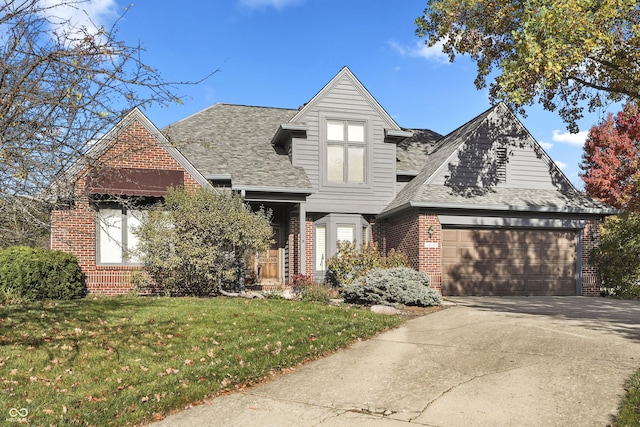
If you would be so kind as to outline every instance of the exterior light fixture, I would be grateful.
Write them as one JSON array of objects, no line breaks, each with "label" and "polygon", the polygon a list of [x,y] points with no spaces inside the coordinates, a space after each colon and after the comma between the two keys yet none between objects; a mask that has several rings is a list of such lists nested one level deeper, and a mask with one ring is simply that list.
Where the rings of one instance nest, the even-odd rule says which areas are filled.
[{"label": "exterior light fixture", "polygon": [[429,239],[431,239],[434,233],[434,229],[433,225],[430,225],[428,229],[428,235]]}]

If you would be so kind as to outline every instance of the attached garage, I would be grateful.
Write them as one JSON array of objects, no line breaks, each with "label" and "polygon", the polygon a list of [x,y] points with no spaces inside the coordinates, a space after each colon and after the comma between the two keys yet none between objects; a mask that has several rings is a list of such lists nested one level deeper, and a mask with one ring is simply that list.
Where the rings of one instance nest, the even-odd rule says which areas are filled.
[{"label": "attached garage", "polygon": [[442,233],[442,295],[498,295],[502,296],[515,295],[545,296],[552,295],[576,295],[577,271],[577,232],[572,230],[527,229],[506,228],[443,228]]}]

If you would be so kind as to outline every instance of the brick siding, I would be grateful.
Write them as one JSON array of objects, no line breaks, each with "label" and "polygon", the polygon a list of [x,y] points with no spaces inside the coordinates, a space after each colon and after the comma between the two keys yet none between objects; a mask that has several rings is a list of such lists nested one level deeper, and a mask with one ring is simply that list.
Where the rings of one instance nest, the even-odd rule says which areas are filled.
[{"label": "brick siding", "polygon": [[[85,187],[85,171],[80,174],[75,186],[76,190],[74,205],[69,209],[53,210],[51,214],[51,248],[71,253],[77,257],[84,276],[88,292],[113,295],[126,293],[132,290],[131,274],[141,268],[133,266],[96,266],[96,228],[97,210],[90,202],[87,194],[83,191]],[[184,170],[180,165],[138,121],[134,121],[129,127],[123,130],[119,136],[103,154],[99,160],[102,166],[165,170]],[[201,186],[185,170],[184,183],[185,188],[195,189]]]},{"label": "brick siding", "polygon": [[[441,257],[441,226],[436,214],[416,212],[411,212],[397,218],[385,220],[380,232],[384,241],[383,248],[386,253],[392,249],[403,253],[407,256],[409,264],[412,268],[426,273],[431,279],[431,287],[441,292],[442,280]],[[432,234],[429,238],[429,227],[432,227]],[[426,246],[437,246],[435,247],[424,247]]]},{"label": "brick siding", "polygon": [[597,245],[599,241],[601,222],[599,219],[590,219],[583,230],[582,241],[583,245],[582,262],[582,281],[583,279],[582,292],[582,296],[600,296],[600,284],[598,280],[597,268],[590,264],[590,254],[592,249]]}]

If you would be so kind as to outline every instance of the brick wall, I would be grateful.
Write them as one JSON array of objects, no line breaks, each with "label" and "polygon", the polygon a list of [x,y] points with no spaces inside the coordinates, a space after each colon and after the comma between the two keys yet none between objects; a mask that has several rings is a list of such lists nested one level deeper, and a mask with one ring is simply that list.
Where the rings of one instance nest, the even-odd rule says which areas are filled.
[{"label": "brick wall", "polygon": [[[402,252],[407,256],[410,266],[416,270],[424,272],[431,277],[431,286],[441,292],[442,277],[441,260],[441,227],[437,215],[425,213],[411,212],[397,218],[385,220],[378,234],[382,235],[383,249],[386,252],[392,249]],[[432,234],[429,238],[429,227],[432,227]]]},{"label": "brick wall", "polygon": [[582,280],[583,278],[582,293],[583,296],[600,296],[600,284],[597,275],[597,268],[590,264],[590,251],[596,246],[599,241],[601,221],[598,219],[590,219],[582,232],[583,251],[582,256]]},{"label": "brick wall", "polygon": [[[88,291],[110,295],[127,293],[132,289],[131,280],[131,273],[140,269],[139,267],[125,266],[96,266],[96,209],[89,202],[88,195],[83,192],[85,181],[81,173],[76,185],[75,203],[72,208],[65,210],[54,210],[51,214],[51,249],[62,250],[76,256],[84,275]],[[127,128],[122,131],[119,136],[100,158],[99,162],[102,166],[168,170],[183,170],[180,165],[139,122],[135,121]],[[199,184],[185,171],[184,182],[185,188],[199,188]]]},{"label": "brick wall", "polygon": [[305,249],[305,272],[300,272],[300,243],[299,220],[298,214],[294,212],[290,217],[289,222],[289,231],[288,236],[289,248],[289,277],[284,279],[290,284],[293,276],[300,274],[313,275],[313,219],[309,217],[306,218],[305,225],[306,242]]}]

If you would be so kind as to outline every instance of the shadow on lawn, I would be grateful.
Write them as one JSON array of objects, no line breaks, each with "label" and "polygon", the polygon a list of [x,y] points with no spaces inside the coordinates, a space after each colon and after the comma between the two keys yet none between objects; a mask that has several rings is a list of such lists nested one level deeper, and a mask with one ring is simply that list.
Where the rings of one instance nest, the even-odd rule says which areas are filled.
[{"label": "shadow on lawn", "polygon": [[37,349],[43,346],[67,345],[75,349],[76,354],[83,341],[90,340],[107,348],[134,338],[138,338],[140,334],[148,332],[152,323],[154,330],[170,330],[176,326],[169,322],[158,322],[154,319],[143,320],[139,319],[135,322],[128,315],[149,305],[150,301],[144,298],[99,298],[88,300],[60,301],[32,303],[25,306],[14,306],[0,307],[0,346],[19,344],[27,348],[32,347]]}]

